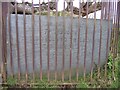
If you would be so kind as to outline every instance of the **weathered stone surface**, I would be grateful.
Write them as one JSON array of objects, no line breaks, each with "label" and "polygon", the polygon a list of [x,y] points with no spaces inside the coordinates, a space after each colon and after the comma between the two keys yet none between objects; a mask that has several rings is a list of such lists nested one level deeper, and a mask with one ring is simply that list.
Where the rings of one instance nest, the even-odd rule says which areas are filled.
[{"label": "weathered stone surface", "polygon": [[[27,41],[26,39],[27,45],[27,58],[28,72],[31,73],[32,73],[33,69],[32,68],[32,16],[30,15],[26,15],[26,35]],[[47,16],[41,16],[41,20],[42,40],[42,70],[46,72],[47,70],[47,45],[48,37],[47,39],[48,31],[48,26]],[[19,60],[20,58],[21,73],[25,73],[25,63],[24,44],[24,30],[23,15],[18,15],[18,21],[19,43],[20,55]],[[76,71],[77,60],[78,42],[78,18],[73,18],[73,22],[72,45],[72,69],[72,74],[74,75]],[[50,26],[50,50],[50,71],[53,73],[55,69],[55,25],[56,25],[54,16],[52,16],[51,15],[49,24]],[[88,32],[87,37],[88,35],[87,42],[86,62],[86,71],[89,72],[90,70],[92,55],[92,42],[94,26],[94,19],[88,19]],[[34,60],[35,62],[35,72],[39,73],[40,69],[40,62],[39,35],[39,16],[37,15],[35,15],[34,34],[35,38],[34,36],[35,56]],[[71,21],[70,17],[66,17],[65,20],[66,24],[65,25],[65,47],[64,45],[65,51],[65,71],[69,73],[70,53],[70,35],[71,25]],[[18,71],[17,49],[16,44],[16,27],[15,22],[16,20],[15,15],[12,14],[11,17],[11,31],[12,49],[12,53],[13,61],[12,59],[14,72],[16,74]],[[86,19],[81,18],[80,21],[80,53],[79,57],[80,57],[79,69],[79,73],[82,74],[83,73],[84,63],[84,57],[85,41],[86,21]],[[57,38],[58,44],[58,51],[57,55],[58,63],[57,69],[59,73],[62,69],[62,51],[63,45],[62,47],[63,37],[63,17],[58,17],[58,40]],[[108,26],[108,22],[107,20],[103,20],[102,23],[102,37],[101,54],[101,58],[100,65],[103,66],[101,65],[105,64],[106,54],[106,46],[107,38]],[[96,24],[95,39],[94,59],[94,63],[97,64],[98,62],[99,43],[100,39],[100,20],[96,20]],[[7,51],[7,70],[8,76],[11,72],[10,59],[10,47],[9,34],[8,32],[7,39],[8,44]],[[110,26],[112,27],[112,23]],[[111,33],[110,31],[109,35]],[[94,65],[93,65],[94,67],[96,66]]]}]

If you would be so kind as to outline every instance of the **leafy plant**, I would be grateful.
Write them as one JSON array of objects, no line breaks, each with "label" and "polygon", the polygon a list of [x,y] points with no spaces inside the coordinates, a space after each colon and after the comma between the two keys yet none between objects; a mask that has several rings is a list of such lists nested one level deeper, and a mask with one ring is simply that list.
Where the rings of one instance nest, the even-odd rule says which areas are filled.
[{"label": "leafy plant", "polygon": [[82,81],[77,85],[77,88],[88,88],[88,84],[86,82]]},{"label": "leafy plant", "polygon": [[108,59],[107,66],[108,70],[112,70],[113,64],[113,58],[111,54],[109,54]]},{"label": "leafy plant", "polygon": [[7,84],[11,86],[15,86],[17,83],[17,79],[14,78],[10,76],[10,77],[7,78]]}]

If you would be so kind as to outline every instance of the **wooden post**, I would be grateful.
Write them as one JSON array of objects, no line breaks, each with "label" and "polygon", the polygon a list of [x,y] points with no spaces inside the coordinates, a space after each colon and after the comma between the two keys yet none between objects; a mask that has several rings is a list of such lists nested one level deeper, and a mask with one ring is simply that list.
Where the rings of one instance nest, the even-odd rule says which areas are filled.
[{"label": "wooden post", "polygon": [[6,71],[7,65],[6,66],[7,63],[7,44],[6,35],[7,37],[6,30],[6,26],[7,22],[6,24],[7,19],[8,7],[8,2],[2,2],[2,48],[3,52],[2,50],[3,54],[2,60],[3,62],[3,83],[6,83],[7,73],[7,69]]},{"label": "wooden post", "polygon": [[8,3],[6,2],[0,2],[0,83],[6,83],[6,76],[7,78],[6,73],[6,57],[7,53],[6,48],[7,48],[6,41],[6,21],[7,13]]}]

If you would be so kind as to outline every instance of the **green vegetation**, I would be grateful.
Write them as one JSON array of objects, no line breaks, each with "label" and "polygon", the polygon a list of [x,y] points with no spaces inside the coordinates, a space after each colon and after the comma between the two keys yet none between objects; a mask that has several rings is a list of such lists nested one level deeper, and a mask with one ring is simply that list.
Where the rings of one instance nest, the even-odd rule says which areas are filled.
[{"label": "green vegetation", "polygon": [[[76,83],[76,87],[79,88],[118,88],[120,80],[119,81],[120,73],[120,69],[119,71],[120,65],[120,59],[119,57],[115,59],[114,65],[113,63],[113,59],[111,55],[109,55],[107,66],[107,76],[105,79],[104,74],[104,68],[101,68],[100,76],[98,79],[97,75],[97,73],[98,75],[97,70],[93,72],[93,78],[91,82],[90,79],[90,74],[86,75],[86,79],[84,82],[83,77],[79,77],[79,81],[77,83],[76,81],[76,77],[74,78],[72,78],[72,82],[75,83]],[[56,88],[63,83],[68,83],[69,85],[69,81],[61,82],[63,81],[53,81],[55,80],[48,82],[46,76],[42,78],[44,79],[41,81],[37,75],[35,79],[33,83],[33,80],[29,80],[29,82],[27,83],[32,84],[27,87],[42,88]],[[9,85],[14,87],[15,85],[16,87],[17,79],[17,78],[8,77],[7,82]],[[25,84],[26,84],[24,80],[26,79],[22,79],[21,82],[22,83],[20,87],[25,87],[24,83]],[[115,69],[114,70],[114,74],[113,71],[113,64]]]},{"label": "green vegetation", "polygon": [[15,86],[17,82],[17,79],[14,78],[10,76],[7,78],[7,84],[11,86]]}]

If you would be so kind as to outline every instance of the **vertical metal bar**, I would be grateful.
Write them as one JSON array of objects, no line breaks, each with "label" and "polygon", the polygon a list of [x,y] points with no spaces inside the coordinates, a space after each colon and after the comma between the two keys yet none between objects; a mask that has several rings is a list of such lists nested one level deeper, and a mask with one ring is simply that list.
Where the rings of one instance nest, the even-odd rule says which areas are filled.
[{"label": "vertical metal bar", "polygon": [[84,53],[84,82],[86,78],[86,59],[87,47],[87,39],[88,35],[87,37],[88,31],[88,0],[87,1],[86,14],[86,26],[85,39],[85,44],[84,48],[85,46]]},{"label": "vertical metal bar", "polygon": [[93,71],[93,67],[94,59],[94,55],[95,43],[95,37],[96,25],[96,1],[94,0],[95,4],[94,9],[95,9],[94,16],[94,25],[93,36],[92,41],[93,39],[92,44],[92,58],[91,61],[92,59],[91,64],[90,70],[91,72],[90,80],[92,81]]},{"label": "vertical metal bar", "polygon": [[108,14],[107,16],[108,10],[107,12],[108,2],[105,2],[105,13],[104,18],[107,19],[107,18]]},{"label": "vertical metal bar", "polygon": [[[114,13],[112,19],[113,17],[113,23],[112,34],[111,39],[112,37],[112,46],[111,53],[113,53],[114,49]],[[114,12],[114,0],[112,3],[112,8]]]},{"label": "vertical metal bar", "polygon": [[120,26],[120,21],[119,23],[120,19],[120,0],[117,4],[117,49],[116,47],[117,51],[118,54],[118,48],[119,50],[118,46],[119,38]]},{"label": "vertical metal bar", "polygon": [[79,72],[79,67],[80,57],[79,59],[80,51],[80,23],[81,11],[81,3],[80,5],[81,1],[82,0],[79,0],[79,11],[78,24],[78,43],[77,56],[77,61],[76,74],[76,79],[78,82]]},{"label": "vertical metal bar", "polygon": [[58,32],[58,9],[57,8],[58,4],[58,0],[56,0],[55,3],[56,7],[56,11],[55,22],[56,22],[55,29],[55,82],[57,79],[57,52],[58,48],[57,50],[58,42],[58,36],[57,38]]},{"label": "vertical metal bar", "polygon": [[106,58],[105,71],[105,79],[107,75],[107,66],[108,56],[109,44],[109,38],[110,34],[109,36],[110,32],[110,13],[109,14],[108,12],[110,12],[110,2],[108,4],[108,9],[107,7],[108,10],[107,11],[108,15],[107,14],[108,19],[107,17],[108,21],[108,25],[107,36],[106,49]]},{"label": "vertical metal bar", "polygon": [[116,45],[115,50],[115,57],[117,57],[117,52],[118,42],[117,44],[118,40],[117,41],[118,33],[118,28],[117,27],[118,21],[117,8],[117,0],[116,2],[116,26],[115,31],[116,31],[115,35],[116,37],[115,42],[116,40],[115,45]]},{"label": "vertical metal bar", "polygon": [[[111,53],[113,53],[113,47],[115,47],[113,46],[114,44],[113,42],[114,42],[114,21],[113,22],[112,32],[111,32]],[[114,1],[112,2],[112,9],[114,13]],[[112,15],[112,20],[114,20],[114,15]],[[115,14],[113,13],[113,14]]]},{"label": "vertical metal bar", "polygon": [[17,8],[17,1],[15,1],[15,10],[16,22],[16,40],[17,50],[17,54],[18,66],[18,82],[19,82],[21,77],[20,76],[20,60],[19,57],[20,59],[19,48],[19,36],[18,32],[19,34],[18,27],[18,21]]},{"label": "vertical metal bar", "polygon": [[11,20],[10,9],[11,11],[10,1],[8,4],[8,26],[9,38],[10,46],[9,44],[10,48],[10,66],[11,72],[11,76],[12,78],[14,73],[13,68],[13,64],[12,57],[13,59],[12,54],[12,47],[11,34],[11,29],[10,24]]},{"label": "vertical metal bar", "polygon": [[63,54],[62,57],[63,55],[62,60],[62,81],[64,81],[64,66],[65,56],[65,52],[64,54],[65,50],[64,46],[65,44],[65,25],[66,27],[65,20],[65,0],[64,1],[63,5],[64,3],[63,8],[64,8],[63,13],[63,43],[62,41],[63,46],[62,53]]},{"label": "vertical metal bar", "polygon": [[103,12],[104,10],[103,15],[103,19],[106,19],[106,14],[107,2],[103,2]]},{"label": "vertical metal bar", "polygon": [[[2,27],[3,22],[2,17],[2,2],[0,2],[0,58],[1,56],[0,61],[0,79],[2,79],[3,69],[3,61],[2,56],[3,58],[3,52],[2,48],[3,48],[2,42],[3,42],[2,32],[3,26]],[[0,80],[0,84],[3,84],[2,83],[3,80]],[[0,86],[1,86],[1,85],[0,85]]]},{"label": "vertical metal bar", "polygon": [[114,74],[115,68],[115,62],[114,61],[117,55],[117,51],[116,53],[117,49],[116,51],[117,47],[116,49],[117,45],[117,8],[116,4],[117,6],[117,1],[115,1],[114,5],[115,7],[114,8],[115,16],[114,14],[115,20],[114,24],[115,26],[113,30],[114,30],[114,47],[113,58],[112,62],[113,60],[112,64],[113,62],[112,69],[112,74],[114,75],[112,75],[114,79],[115,73]]},{"label": "vertical metal bar", "polygon": [[24,23],[24,48],[25,60],[25,65],[26,75],[25,73],[26,82],[27,84],[28,78],[28,71],[27,58],[27,52],[26,39],[26,21],[25,8],[25,0],[24,0],[23,4],[24,8],[23,13],[24,21],[23,19]]},{"label": "vertical metal bar", "polygon": [[47,24],[48,22],[47,28],[48,26],[48,31],[47,40],[48,38],[47,47],[47,51],[48,49],[47,56],[48,54],[47,58],[48,62],[47,60],[47,72],[48,82],[50,79],[50,64],[49,66],[50,62],[50,44],[49,46],[50,39],[49,41],[50,37],[50,24],[49,26],[50,20],[50,10],[49,6],[50,6],[49,0],[48,1],[48,13],[47,17],[48,21]]},{"label": "vertical metal bar", "polygon": [[98,73],[97,71],[98,75],[97,73],[99,79],[100,75],[100,65],[101,55],[101,51],[102,39],[102,27],[103,15],[104,10],[103,1],[102,3],[101,13],[100,26],[100,37],[99,46],[99,50],[98,63]]},{"label": "vertical metal bar", "polygon": [[[113,35],[114,29],[114,24],[111,32],[111,39],[110,50],[112,54],[113,52],[113,41],[114,33]],[[113,12],[114,10],[113,11],[114,8],[114,3],[112,1],[112,7],[111,5]],[[114,16],[111,17],[114,18]],[[112,20],[113,20],[113,19],[112,18]]]},{"label": "vertical metal bar", "polygon": [[116,22],[114,21],[116,21],[115,8],[115,0],[113,3],[113,13],[114,11],[113,20],[113,50],[112,54],[113,52],[113,58],[115,55],[115,34]]},{"label": "vertical metal bar", "polygon": [[35,54],[34,51],[34,11],[33,0],[32,1],[32,57],[33,69],[33,80],[35,80],[35,65],[34,67],[35,63],[35,59],[34,61]]},{"label": "vertical metal bar", "polygon": [[72,0],[70,4],[71,14],[71,26],[70,39],[70,60],[69,69],[70,67],[69,76],[69,81],[71,81],[72,68],[71,63],[72,65],[72,39],[73,35],[72,37],[73,27],[73,2]]},{"label": "vertical metal bar", "polygon": [[[119,38],[120,28],[120,0],[118,3],[118,8],[117,6],[118,11],[117,9],[118,19],[118,39],[117,37],[118,41],[117,44],[119,42]],[[119,49],[117,46],[117,51],[118,53],[118,49]]]},{"label": "vertical metal bar", "polygon": [[115,5],[116,7],[115,2],[114,0],[113,5],[113,13],[114,11],[113,20],[113,52],[112,53],[113,57],[112,64],[113,62],[112,69],[112,73],[113,75],[112,75],[114,79],[114,65],[115,54],[115,50],[116,44],[115,46],[116,38],[115,40],[116,34],[115,36],[116,28],[116,12]]},{"label": "vertical metal bar", "polygon": [[40,46],[40,80],[42,80],[42,37],[41,24],[41,3],[40,5],[41,0],[39,0],[39,34]]}]

